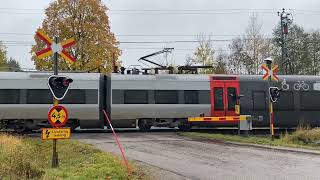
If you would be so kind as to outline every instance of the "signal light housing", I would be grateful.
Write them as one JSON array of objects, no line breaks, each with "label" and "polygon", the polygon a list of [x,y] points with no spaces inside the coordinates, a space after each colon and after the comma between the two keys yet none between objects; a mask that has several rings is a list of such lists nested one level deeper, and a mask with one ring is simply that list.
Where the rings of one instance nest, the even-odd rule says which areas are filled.
[{"label": "signal light housing", "polygon": [[48,78],[48,85],[51,92],[55,99],[60,100],[62,100],[65,96],[70,86],[70,85],[73,81],[72,79],[66,76],[57,75],[53,75]]},{"label": "signal light housing", "polygon": [[279,97],[280,99],[280,92],[281,90],[277,87],[270,87],[269,89],[269,93],[270,99],[272,102],[276,102],[278,99]]}]

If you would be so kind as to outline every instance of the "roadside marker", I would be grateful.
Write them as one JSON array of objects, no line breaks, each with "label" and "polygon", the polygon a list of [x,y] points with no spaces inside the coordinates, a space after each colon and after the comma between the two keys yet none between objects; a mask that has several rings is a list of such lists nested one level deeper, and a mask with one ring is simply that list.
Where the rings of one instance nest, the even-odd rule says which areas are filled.
[{"label": "roadside marker", "polygon": [[107,120],[108,124],[109,124],[112,131],[117,144],[121,152],[123,158],[125,162],[125,164],[127,168],[129,174],[131,174],[131,170],[129,166],[128,162],[125,156],[124,152],[122,148],[119,140],[118,137],[115,132],[112,125],[110,120],[109,119],[107,114],[105,110],[102,110]]}]

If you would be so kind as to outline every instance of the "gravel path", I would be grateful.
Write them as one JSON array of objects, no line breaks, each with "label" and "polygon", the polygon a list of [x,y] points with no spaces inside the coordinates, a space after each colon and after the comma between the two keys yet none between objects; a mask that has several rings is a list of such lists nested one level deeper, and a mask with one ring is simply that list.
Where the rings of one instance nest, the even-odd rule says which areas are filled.
[{"label": "gravel path", "polygon": [[[147,133],[131,132],[129,133],[119,133],[118,135],[127,157],[131,160],[136,160],[140,165],[144,167],[146,173],[153,179],[243,179],[286,179],[290,180],[299,179],[320,179],[320,156],[308,154],[280,151],[250,147],[241,146],[219,143],[195,141],[186,137],[177,136],[174,132],[153,132]],[[73,134],[73,138],[92,144],[103,150],[119,154],[120,152],[113,138],[112,133],[80,133]]]}]

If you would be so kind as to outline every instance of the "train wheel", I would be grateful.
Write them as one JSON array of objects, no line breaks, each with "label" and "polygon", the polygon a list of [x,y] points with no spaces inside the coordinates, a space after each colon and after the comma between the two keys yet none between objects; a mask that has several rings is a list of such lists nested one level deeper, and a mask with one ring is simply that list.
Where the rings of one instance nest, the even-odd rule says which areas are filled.
[{"label": "train wheel", "polygon": [[151,129],[151,125],[149,125],[147,119],[139,119],[138,124],[139,130],[143,132],[146,132],[150,130]]}]

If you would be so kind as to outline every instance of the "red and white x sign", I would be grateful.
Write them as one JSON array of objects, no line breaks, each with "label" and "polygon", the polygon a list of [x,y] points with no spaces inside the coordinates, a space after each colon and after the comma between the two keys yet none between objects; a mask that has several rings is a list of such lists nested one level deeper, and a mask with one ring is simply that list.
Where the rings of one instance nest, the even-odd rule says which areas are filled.
[{"label": "red and white x sign", "polygon": [[276,74],[279,70],[279,69],[278,65],[273,66],[272,69],[269,69],[266,64],[262,64],[261,67],[265,72],[264,76],[262,78],[263,80],[267,80],[269,76],[270,77],[271,75],[272,80],[277,81],[279,81],[279,79],[277,75]]},{"label": "red and white x sign", "polygon": [[57,52],[58,53],[66,60],[67,60],[72,63],[76,61],[76,59],[65,51],[65,49],[70,47],[75,44],[75,42],[74,38],[71,38],[64,41],[60,43],[56,43],[51,40],[42,30],[38,30],[36,33],[36,34],[47,46],[46,48],[38,52],[36,52],[36,55],[38,59],[42,59],[47,57]]}]

